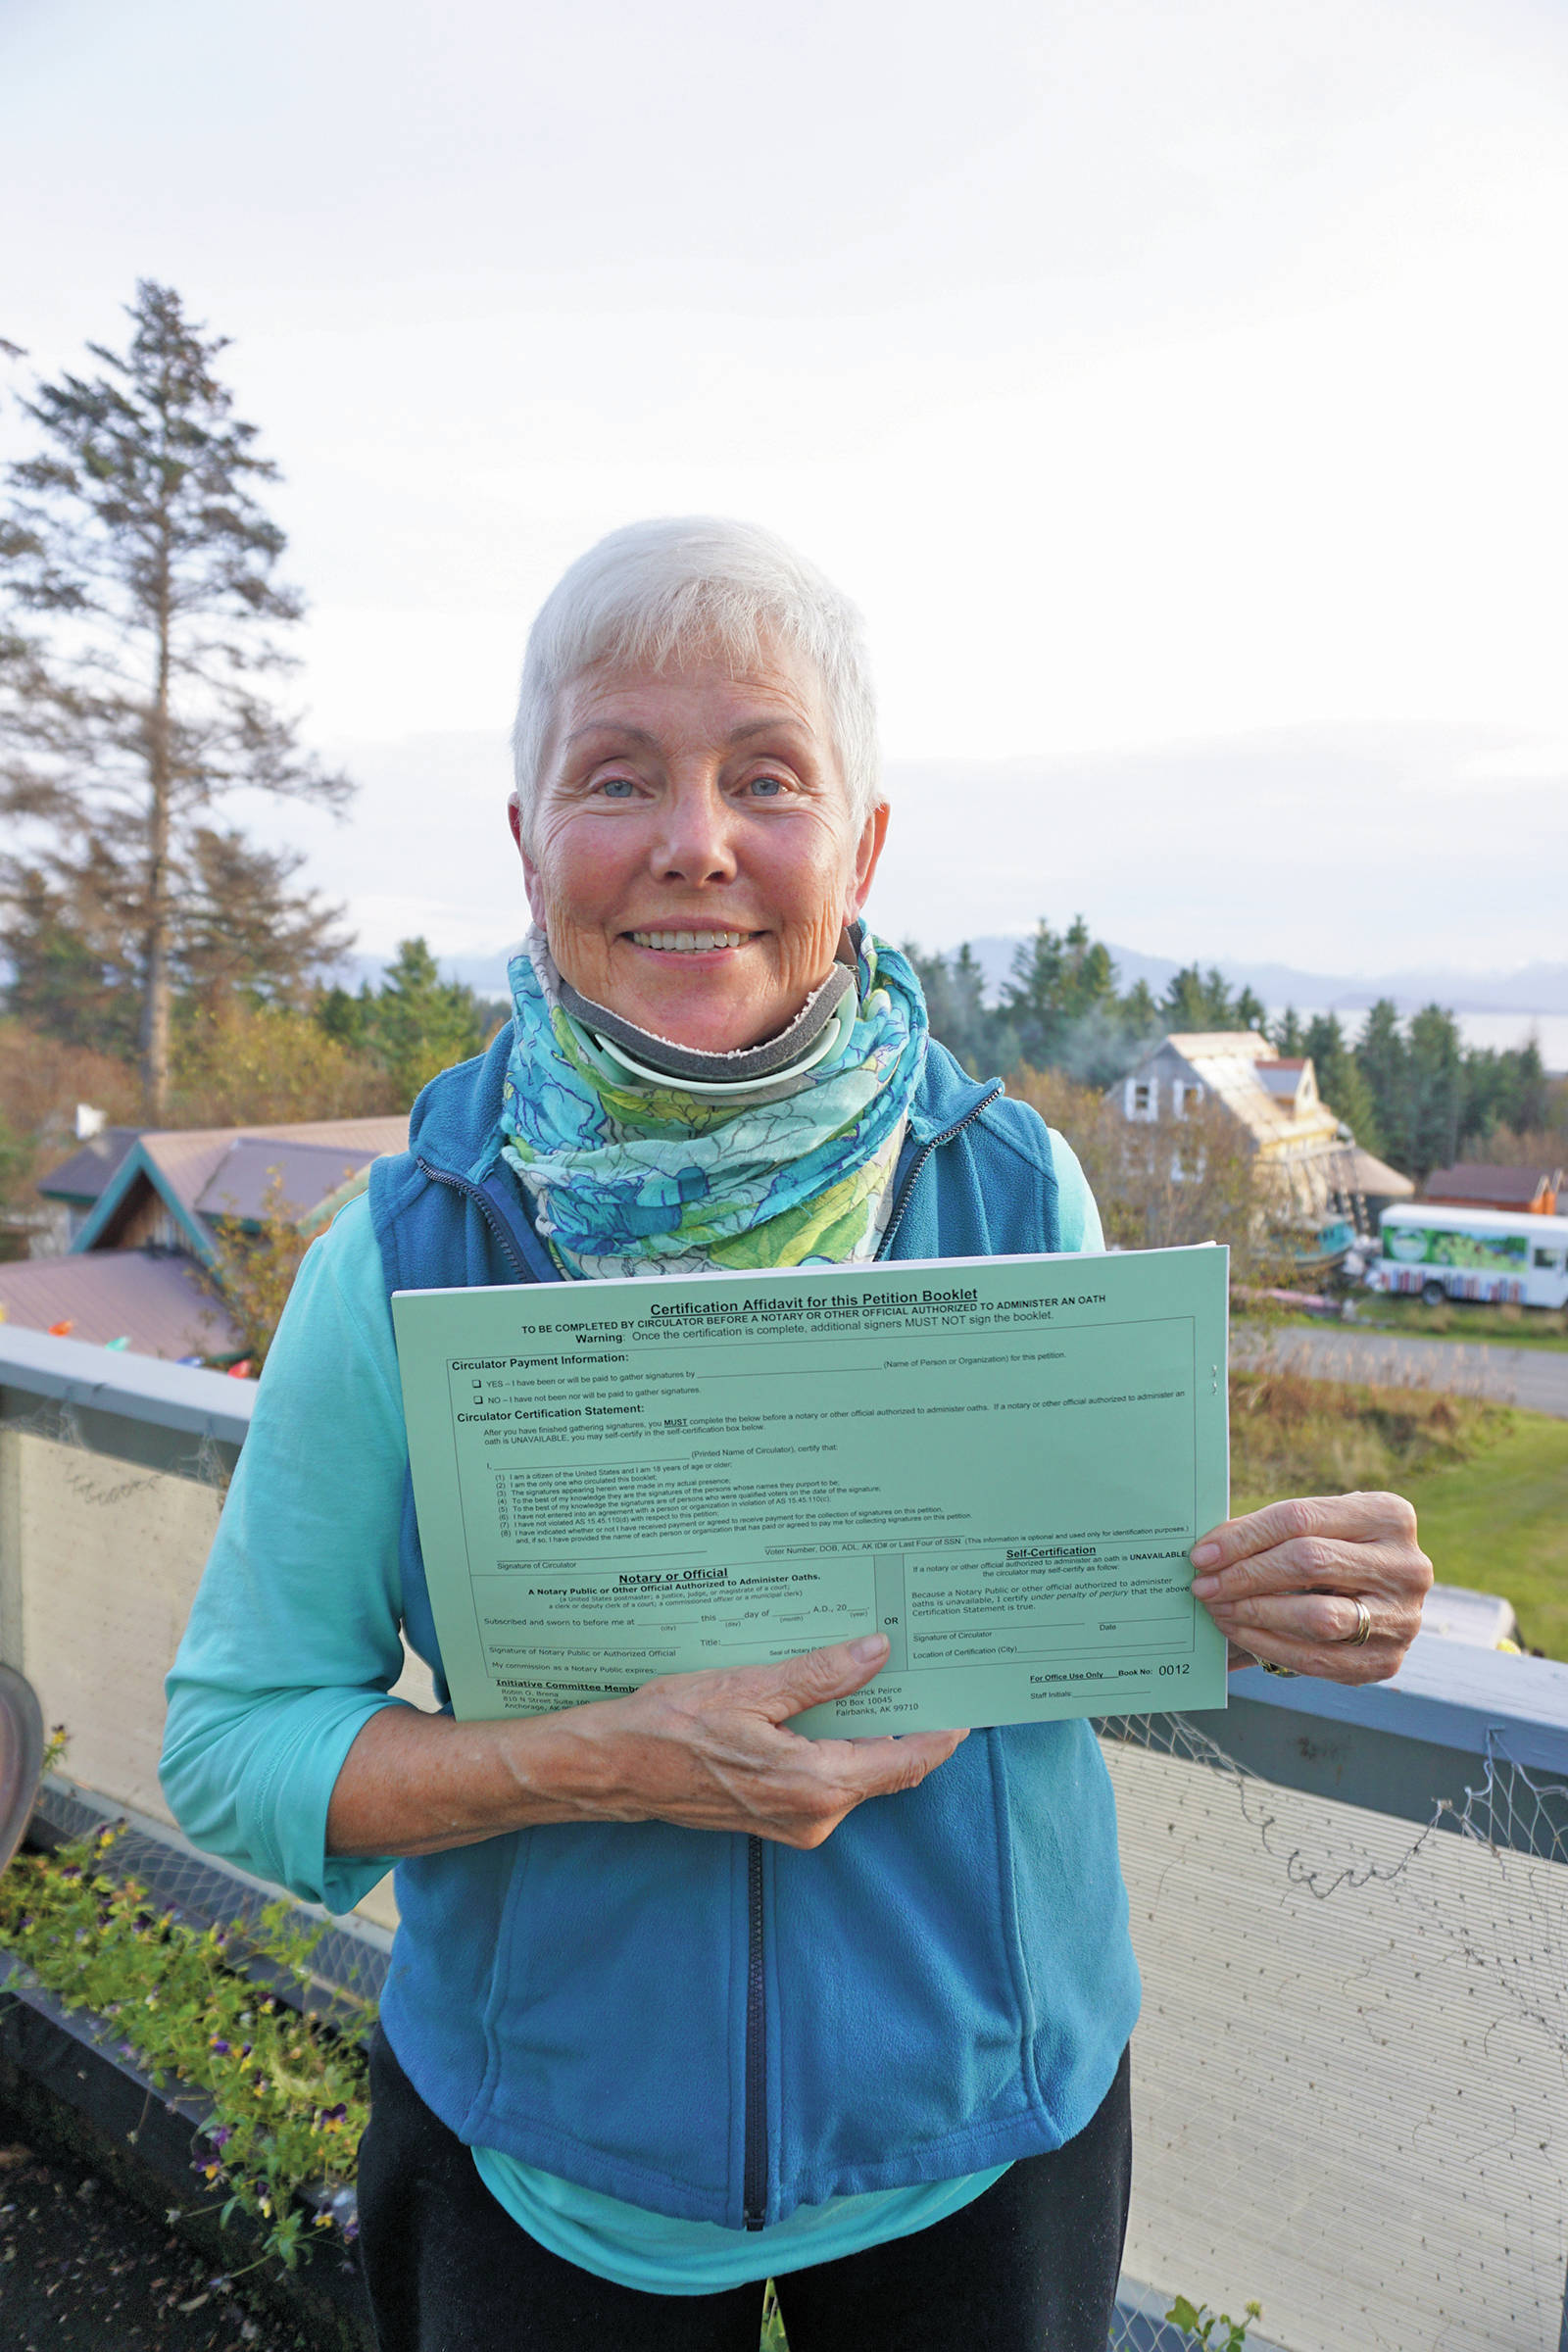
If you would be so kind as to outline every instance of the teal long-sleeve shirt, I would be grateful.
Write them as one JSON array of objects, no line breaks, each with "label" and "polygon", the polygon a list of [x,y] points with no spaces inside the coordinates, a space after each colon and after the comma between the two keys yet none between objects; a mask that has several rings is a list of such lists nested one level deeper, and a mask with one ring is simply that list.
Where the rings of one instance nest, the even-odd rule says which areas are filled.
[{"label": "teal long-sleeve shirt", "polygon": [[353,1200],[304,1257],[260,1385],[251,1425],[183,1640],[166,1686],[170,1710],[160,1779],[172,1810],[194,1843],[336,1913],[352,1909],[392,1864],[389,1859],[328,1857],[325,1820],[336,1778],[357,1736],[403,1672],[399,1534],[407,1446],[389,1305],[367,1201]]}]

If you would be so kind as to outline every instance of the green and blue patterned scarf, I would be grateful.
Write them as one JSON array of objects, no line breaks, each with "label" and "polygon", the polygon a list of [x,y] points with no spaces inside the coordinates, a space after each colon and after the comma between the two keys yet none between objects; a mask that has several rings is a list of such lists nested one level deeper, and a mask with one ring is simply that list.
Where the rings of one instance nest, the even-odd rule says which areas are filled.
[{"label": "green and blue patterned scarf", "polygon": [[862,933],[855,993],[846,994],[837,1044],[816,1065],[768,1081],[742,1098],[709,1099],[630,1073],[561,1004],[549,948],[537,928],[508,969],[514,997],[514,1036],[501,1115],[504,1155],[527,1189],[538,1229],[566,1274],[584,1278],[855,1262],[872,1255],[883,1227],[907,1111],[923,1068],[929,1033],[919,983],[903,955]]}]

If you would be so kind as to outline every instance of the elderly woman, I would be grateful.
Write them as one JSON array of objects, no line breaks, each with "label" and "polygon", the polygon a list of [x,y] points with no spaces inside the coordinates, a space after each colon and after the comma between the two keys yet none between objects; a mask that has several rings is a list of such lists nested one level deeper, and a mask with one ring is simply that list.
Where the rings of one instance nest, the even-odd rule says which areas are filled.
[{"label": "elderly woman", "polygon": [[[342,1911],[397,1858],[400,1919],[375,2047],[360,2188],[366,2269],[383,2352],[581,2346],[756,2352],[762,2280],[777,2279],[793,2352],[1102,2346],[1117,2279],[1130,2170],[1127,2046],[1139,2003],[1107,1776],[1086,1722],[813,1741],[788,1728],[805,1705],[864,1686],[887,1654],[881,1635],[766,1667],[667,1676],[627,1696],[526,1719],[462,1724],[392,1699],[407,1641],[442,1678],[411,1494],[389,1308],[393,1289],[1102,1248],[1100,1221],[1071,1150],[996,1084],[974,1085],[932,1040],[909,964],[861,925],[886,830],[872,704],[856,614],[816,571],[760,529],[690,520],[623,529],[571,567],[534,623],[524,668],[511,818],[535,927],[512,969],[514,1019],[483,1056],[434,1080],[415,1107],[408,1155],[383,1162],[302,1266],[171,1687],[165,1788],[196,1842]],[[1405,1502],[1366,1494],[1279,1504],[1217,1528],[1195,1547],[1196,1591],[1246,1658],[1356,1683],[1396,1671],[1431,1578]]]}]

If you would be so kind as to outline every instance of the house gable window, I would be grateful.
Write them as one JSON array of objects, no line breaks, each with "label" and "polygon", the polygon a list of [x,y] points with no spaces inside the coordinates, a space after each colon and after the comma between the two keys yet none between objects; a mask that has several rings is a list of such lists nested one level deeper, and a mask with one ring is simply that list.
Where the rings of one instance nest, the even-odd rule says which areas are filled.
[{"label": "house gable window", "polygon": [[1124,1105],[1126,1118],[1130,1121],[1152,1122],[1158,1118],[1158,1080],[1152,1077],[1129,1077],[1125,1084]]}]

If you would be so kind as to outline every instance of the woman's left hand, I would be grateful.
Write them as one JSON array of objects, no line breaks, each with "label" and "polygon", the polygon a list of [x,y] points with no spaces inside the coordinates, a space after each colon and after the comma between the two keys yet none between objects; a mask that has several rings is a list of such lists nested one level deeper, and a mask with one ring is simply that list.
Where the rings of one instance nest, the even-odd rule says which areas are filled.
[{"label": "woman's left hand", "polygon": [[1231,1670],[1262,1661],[1350,1685],[1385,1680],[1396,1673],[1420,1625],[1423,1600],[1433,1582],[1432,1565],[1417,1544],[1416,1512],[1404,1498],[1385,1492],[1285,1500],[1224,1523],[1195,1544],[1191,1555],[1197,1573],[1192,1589],[1229,1641]]}]

